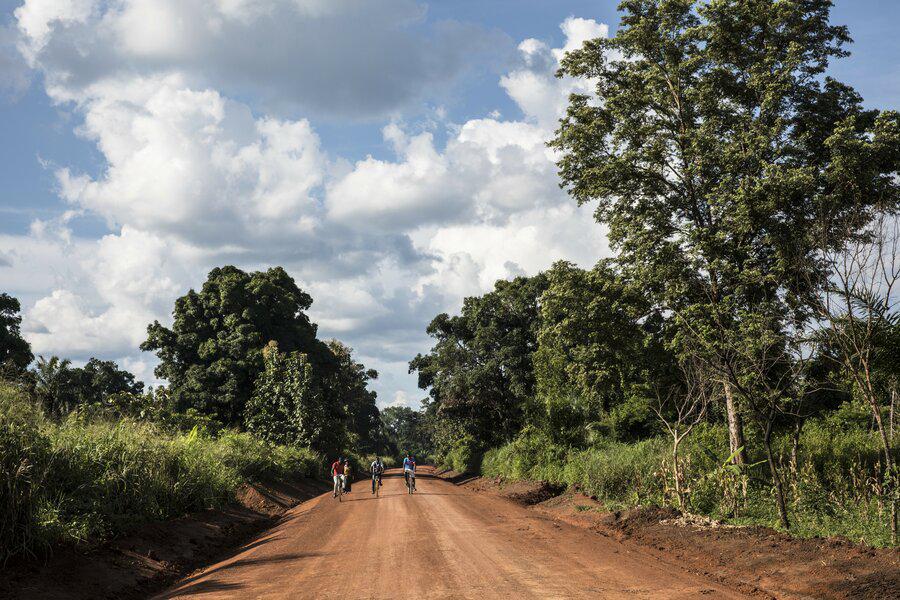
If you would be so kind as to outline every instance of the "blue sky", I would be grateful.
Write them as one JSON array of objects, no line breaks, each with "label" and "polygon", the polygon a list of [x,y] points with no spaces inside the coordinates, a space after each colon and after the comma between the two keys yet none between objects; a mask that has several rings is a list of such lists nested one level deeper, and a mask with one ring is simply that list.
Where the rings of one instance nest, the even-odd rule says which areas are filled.
[{"label": "blue sky", "polygon": [[[577,84],[553,79],[554,51],[616,28],[616,2],[551,0],[455,0],[451,2],[332,0],[120,0],[0,0],[0,289],[22,299],[26,334],[38,353],[115,359],[152,381],[153,358],[136,350],[148,320],[167,320],[174,298],[202,282],[209,268],[228,262],[252,269],[283,263],[316,300],[312,313],[326,336],[334,335],[354,345],[364,362],[381,370],[380,403],[415,403],[422,396],[404,363],[428,346],[423,327],[436,312],[456,309],[464,295],[485,291],[496,278],[538,271],[560,257],[588,265],[607,252],[602,229],[558,191],[552,161],[543,146],[565,97]],[[850,26],[853,55],[834,64],[830,74],[856,87],[871,107],[900,109],[900,2],[837,0],[832,21]]]}]

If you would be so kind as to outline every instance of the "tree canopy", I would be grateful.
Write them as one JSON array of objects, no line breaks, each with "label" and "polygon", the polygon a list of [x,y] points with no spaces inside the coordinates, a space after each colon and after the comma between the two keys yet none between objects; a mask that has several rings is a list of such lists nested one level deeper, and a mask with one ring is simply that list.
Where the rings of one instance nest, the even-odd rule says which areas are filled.
[{"label": "tree canopy", "polygon": [[29,344],[21,335],[20,327],[22,319],[20,315],[21,308],[19,300],[3,292],[0,296],[0,373],[8,371],[12,374],[23,372],[34,358]]},{"label": "tree canopy", "polygon": [[148,327],[148,338],[141,346],[142,350],[155,352],[161,361],[155,371],[157,376],[168,381],[174,398],[182,410],[192,407],[228,425],[242,425],[244,411],[256,378],[264,369],[262,350],[269,341],[275,341],[281,353],[303,352],[314,369],[314,378],[324,378],[335,370],[334,358],[327,346],[316,337],[317,329],[304,312],[311,306],[312,300],[281,267],[248,274],[232,265],[211,270],[199,293],[193,290],[176,300],[171,329],[156,321]]},{"label": "tree canopy", "polygon": [[417,371],[419,387],[429,390],[437,413],[454,421],[476,438],[486,443],[496,443],[514,435],[521,425],[526,403],[533,397],[535,386],[533,355],[536,349],[539,324],[539,298],[546,286],[546,277],[540,275],[531,278],[519,277],[511,281],[498,281],[493,291],[482,296],[465,298],[460,315],[451,317],[444,313],[435,317],[426,330],[436,341],[430,352],[424,355],[420,354],[410,362],[410,372]]}]

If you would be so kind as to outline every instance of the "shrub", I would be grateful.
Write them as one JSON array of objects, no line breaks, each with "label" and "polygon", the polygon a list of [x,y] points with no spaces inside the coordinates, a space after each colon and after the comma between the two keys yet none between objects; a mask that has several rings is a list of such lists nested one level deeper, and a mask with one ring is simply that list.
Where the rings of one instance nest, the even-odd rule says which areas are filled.
[{"label": "shrub", "polygon": [[466,435],[461,438],[452,446],[445,459],[445,465],[451,469],[458,472],[479,472],[481,467],[482,449],[477,440],[472,435]]},{"label": "shrub", "polygon": [[41,486],[51,453],[50,442],[43,434],[43,417],[38,406],[30,401],[13,385],[0,382],[0,478],[0,560],[1,564],[14,550],[34,546],[38,534],[35,514],[41,493]]},{"label": "shrub", "polygon": [[99,540],[123,532],[141,522],[171,518],[192,511],[219,506],[230,499],[242,482],[264,478],[277,479],[293,476],[312,476],[322,471],[323,458],[309,450],[269,444],[244,432],[224,431],[213,437],[197,426],[188,433],[167,434],[155,425],[130,419],[106,420],[86,412],[75,413],[59,424],[45,420],[39,407],[19,389],[0,381],[0,460],[4,479],[0,484],[0,561],[18,553],[40,551],[55,543],[75,543]]}]

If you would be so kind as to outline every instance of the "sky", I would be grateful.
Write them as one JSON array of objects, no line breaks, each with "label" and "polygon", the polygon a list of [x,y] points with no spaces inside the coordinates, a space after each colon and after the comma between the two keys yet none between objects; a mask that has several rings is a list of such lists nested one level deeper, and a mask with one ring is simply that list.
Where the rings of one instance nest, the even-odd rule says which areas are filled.
[{"label": "sky", "polygon": [[[336,337],[352,346],[366,366],[379,370],[379,405],[417,405],[425,394],[407,371],[408,360],[431,347],[424,328],[437,313],[459,311],[463,297],[488,291],[497,279],[535,273],[564,258],[587,268],[609,253],[603,228],[559,189],[553,152],[546,147],[570,93],[584,88],[583,82],[553,77],[561,56],[587,39],[615,34],[617,0],[457,0],[437,2],[397,0],[0,0],[0,290],[18,297],[23,304],[23,332],[36,355],[112,359],[152,384],[155,357],[137,349],[153,319],[169,325],[174,299],[202,284],[211,268],[229,263],[251,271],[281,264],[314,299],[310,314],[324,339]],[[852,55],[833,64],[830,74],[858,89],[869,107],[900,109],[900,2],[836,0],[832,21],[850,26]]]}]

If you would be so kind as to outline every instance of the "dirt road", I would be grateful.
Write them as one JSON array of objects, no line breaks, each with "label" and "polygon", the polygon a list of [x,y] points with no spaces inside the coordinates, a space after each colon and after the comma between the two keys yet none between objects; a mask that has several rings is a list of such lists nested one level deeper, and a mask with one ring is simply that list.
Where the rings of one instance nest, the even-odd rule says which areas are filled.
[{"label": "dirt road", "polygon": [[739,598],[747,597],[590,531],[560,523],[503,499],[474,493],[422,471],[415,495],[407,495],[401,473],[393,470],[386,475],[380,498],[373,498],[366,481],[358,482],[340,504],[328,493],[291,509],[282,523],[229,558],[188,577],[157,598],[354,598]]}]

